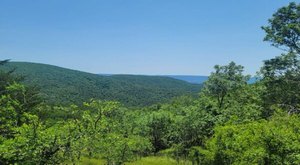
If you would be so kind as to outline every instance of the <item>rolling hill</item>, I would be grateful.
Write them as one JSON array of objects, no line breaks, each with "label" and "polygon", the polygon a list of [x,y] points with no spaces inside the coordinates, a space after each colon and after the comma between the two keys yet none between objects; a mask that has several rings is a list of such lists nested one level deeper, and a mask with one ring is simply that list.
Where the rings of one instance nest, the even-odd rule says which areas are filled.
[{"label": "rolling hill", "polygon": [[25,76],[24,84],[38,86],[40,89],[42,97],[49,103],[58,104],[62,103],[65,104],[73,103],[77,104],[92,98],[107,100],[116,100],[128,106],[144,106],[167,101],[174,97],[185,95],[195,95],[200,91],[201,85],[191,84],[183,81],[168,77],[158,76],[148,76],[126,75],[119,75],[103,76],[54,66],[45,64],[22,62],[11,62],[3,66],[0,69],[8,70],[16,67],[15,73]]},{"label": "rolling hill", "polygon": [[165,76],[170,77],[176,79],[181,80],[194,84],[200,84],[204,83],[207,79],[208,81],[208,76],[202,76],[186,75],[167,75]]},{"label": "rolling hill", "polygon": [[[190,75],[155,75],[153,76],[168,77],[173,78],[179,80],[180,80],[193,84],[203,84],[207,79],[208,81],[208,76],[204,76]],[[107,74],[101,73],[98,75],[107,76],[118,75],[116,74]]]}]

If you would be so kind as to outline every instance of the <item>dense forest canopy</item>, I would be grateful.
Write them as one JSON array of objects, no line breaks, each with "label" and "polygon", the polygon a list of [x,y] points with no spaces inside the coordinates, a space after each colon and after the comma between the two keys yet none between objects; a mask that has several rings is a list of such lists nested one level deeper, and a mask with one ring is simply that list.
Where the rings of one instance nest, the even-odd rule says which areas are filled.
[{"label": "dense forest canopy", "polygon": [[25,76],[24,83],[26,85],[40,87],[40,94],[47,104],[61,104],[65,105],[72,104],[79,104],[92,98],[103,100],[117,101],[127,106],[148,106],[157,103],[161,103],[168,102],[171,98],[186,95],[197,96],[200,90],[201,85],[192,84],[166,77],[160,76],[150,76],[128,75],[116,75],[106,76],[82,72],[49,65],[24,62],[10,62],[2,67],[2,69],[8,71],[14,69],[14,74]]},{"label": "dense forest canopy", "polygon": [[139,162],[150,156],[159,160],[163,156],[170,158],[179,164],[183,162],[187,164],[267,164],[300,164],[300,65],[299,37],[300,31],[300,3],[291,3],[277,10],[263,29],[266,33],[265,41],[269,42],[274,46],[283,50],[282,54],[271,59],[265,61],[259,72],[259,79],[256,83],[248,84],[249,76],[244,74],[244,67],[233,62],[223,66],[216,65],[212,73],[204,84],[197,98],[186,96],[177,97],[168,103],[141,107],[129,107],[116,101],[92,99],[83,103],[71,105],[47,104],[41,97],[40,92],[44,90],[31,85],[23,85],[26,77],[15,74],[16,70],[12,68],[8,69],[5,65],[10,65],[8,61],[0,61],[0,164],[77,164],[84,163],[107,164],[112,165]]}]

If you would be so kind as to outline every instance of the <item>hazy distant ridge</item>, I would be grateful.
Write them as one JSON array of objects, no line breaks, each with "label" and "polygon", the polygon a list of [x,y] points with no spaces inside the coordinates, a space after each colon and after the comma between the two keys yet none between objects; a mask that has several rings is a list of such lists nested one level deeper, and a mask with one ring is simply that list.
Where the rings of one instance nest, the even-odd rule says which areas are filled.
[{"label": "hazy distant ridge", "polygon": [[[151,75],[153,76],[157,76],[168,77],[183,81],[194,84],[201,84],[205,82],[208,78],[208,76],[204,76],[190,75]],[[123,74],[100,74],[98,75],[106,76],[119,75],[123,75]],[[127,74],[124,74],[124,76],[125,75]]]}]

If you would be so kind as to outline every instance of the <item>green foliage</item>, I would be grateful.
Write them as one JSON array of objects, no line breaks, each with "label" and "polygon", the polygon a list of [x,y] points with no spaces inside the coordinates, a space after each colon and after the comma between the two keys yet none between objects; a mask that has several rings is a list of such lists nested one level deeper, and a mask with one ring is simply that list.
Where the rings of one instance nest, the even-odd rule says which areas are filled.
[{"label": "green foliage", "polygon": [[281,8],[275,13],[274,13],[272,18],[268,20],[270,25],[262,27],[263,29],[266,33],[264,40],[267,41],[271,42],[273,46],[280,48],[286,49],[289,51],[300,53],[300,44],[299,40],[300,34],[300,5],[292,1],[289,5]]},{"label": "green foliage", "polygon": [[[76,115],[74,118],[68,118],[65,120],[60,120],[46,124],[46,121],[42,121],[35,115],[22,111],[21,116],[24,121],[21,125],[17,125],[18,117],[18,111],[10,106],[15,100],[6,101],[6,106],[2,105],[1,116],[3,124],[1,125],[0,152],[0,160],[1,164],[56,164],[67,161],[76,162],[80,160],[81,156],[95,157],[99,156],[107,161],[108,164],[121,164],[124,162],[133,160],[138,156],[142,156],[152,149],[148,139],[138,135],[139,131],[137,132],[132,120],[125,113],[126,109],[122,109],[118,102],[94,101],[84,104],[82,117],[77,117],[78,106],[71,106],[69,111]],[[9,116],[12,118],[4,118],[4,114]],[[59,109],[65,109],[61,107]]]},{"label": "green foliage", "polygon": [[211,164],[299,164],[300,158],[299,152],[300,150],[300,143],[299,132],[300,124],[298,116],[288,116],[286,115],[282,117],[275,116],[269,121],[265,121],[265,120],[236,125],[229,125],[216,127],[214,137],[207,142],[207,152],[203,152],[205,161]]},{"label": "green foliage", "polygon": [[[30,104],[33,98],[27,99],[28,97],[26,88],[22,85],[15,83],[6,88],[7,94],[5,95],[1,95],[0,102],[0,116],[1,122],[0,133],[0,164],[39,164],[56,163],[70,158],[62,155],[67,154],[70,144],[71,137],[75,137],[70,131],[74,129],[71,122],[56,123],[56,124],[50,127],[46,127],[39,119],[36,115],[32,114],[33,110],[38,106],[35,104]],[[34,103],[36,100],[33,100]]]},{"label": "green foliage", "polygon": [[213,116],[205,111],[193,106],[194,107],[189,107],[184,110],[186,110],[186,114],[180,117],[176,120],[175,125],[177,125],[177,134],[178,138],[176,142],[178,147],[185,149],[179,152],[182,152],[180,153],[186,156],[188,151],[187,151],[190,147],[195,146],[203,145],[204,141],[212,134],[212,129],[214,125],[214,121]]},{"label": "green foliage", "polygon": [[1,95],[0,98],[0,114],[1,121],[0,119],[1,127],[0,132],[2,136],[7,137],[8,137],[12,136],[13,132],[9,131],[14,127],[18,127],[22,125],[23,124],[28,122],[27,115],[27,114],[31,109],[36,107],[39,102],[38,98],[36,97],[35,93],[28,92],[28,91],[24,86],[20,84],[14,83],[14,84],[7,86],[5,90],[7,94],[5,95]]},{"label": "green foliage", "polygon": [[298,91],[300,90],[300,60],[298,56],[294,53],[290,53],[288,54],[284,54],[273,59],[265,61],[264,65],[261,70],[263,77],[263,82],[266,87],[266,90],[263,96],[264,97],[266,110],[264,113],[265,116],[269,116],[272,115],[273,111],[271,108],[272,105],[275,105],[285,109],[290,113],[298,113],[299,106],[300,100],[300,95]]},{"label": "green foliage", "polygon": [[22,77],[20,76],[13,75],[13,73],[15,70],[14,68],[8,69],[6,70],[8,71],[3,71],[4,67],[9,63],[9,60],[2,60],[4,61],[0,61],[0,94],[5,94],[6,92],[6,87],[16,82],[20,82],[22,79]]},{"label": "green foliage", "polygon": [[213,68],[215,68],[215,72],[214,72],[210,75],[208,80],[204,85],[204,89],[203,91],[205,94],[217,99],[218,104],[219,108],[222,108],[226,97],[230,91],[235,90],[247,84],[247,82],[250,78],[250,76],[244,76],[243,73],[243,66],[239,65],[237,65],[233,62],[232,62],[225,66],[221,66],[217,65]]},{"label": "green foliage", "polygon": [[57,104],[55,105],[64,104],[75,104],[79,105],[83,102],[88,101],[91,99],[106,100],[117,101],[127,106],[144,106],[166,102],[172,98],[183,95],[195,95],[200,91],[201,85],[190,84],[183,81],[177,80],[172,78],[156,76],[142,76],[124,75],[104,76],[77,71],[44,64],[40,64],[20,62],[9,62],[3,66],[3,70],[8,70],[15,69],[15,75],[24,75],[25,79],[24,84],[31,86],[36,86],[40,87],[40,92],[47,104]]},{"label": "green foliage", "polygon": [[259,83],[253,84],[246,84],[250,76],[243,75],[243,67],[232,62],[226,66],[216,66],[215,69],[217,70],[210,75],[208,80],[205,84],[203,90],[200,95],[199,104],[200,108],[208,113],[213,116],[212,120],[214,124],[220,124],[228,122],[229,120],[237,122],[241,122],[255,120],[261,117],[262,106],[262,102],[261,95],[264,90],[264,86]]},{"label": "green foliage", "polygon": [[261,96],[265,89],[264,86],[259,83],[248,85],[247,85],[234,91],[228,93],[227,101],[224,104],[224,108],[218,109],[217,110],[215,118],[215,122],[218,124],[223,124],[229,121],[235,123],[239,123],[257,120],[261,118],[263,109],[262,104],[263,106],[263,101],[261,98]]},{"label": "green foliage", "polygon": [[28,124],[24,124],[20,127],[14,128],[17,133],[14,138],[6,139],[0,146],[1,159],[8,160],[3,162],[5,164],[15,163],[20,164],[56,164],[63,161],[71,159],[70,152],[73,145],[71,137],[75,137],[72,131],[75,126],[71,123],[59,123],[54,126],[48,128],[43,125],[38,120],[37,116],[32,116],[32,121]]},{"label": "green foliage", "polygon": [[261,70],[263,77],[264,84],[266,87],[266,91],[263,96],[265,101],[265,107],[264,116],[267,117],[271,116],[274,111],[273,111],[271,107],[274,106],[283,108],[290,113],[298,113],[299,109],[299,105],[300,97],[299,93],[300,85],[300,63],[299,59],[300,47],[299,39],[300,31],[300,5],[294,2],[293,2],[286,6],[281,8],[277,11],[269,21],[269,26],[262,27],[266,33],[265,41],[270,41],[273,46],[289,50],[288,54],[282,54],[282,55],[269,60],[266,60]]},{"label": "green foliage", "polygon": [[146,125],[149,129],[149,134],[148,136],[150,137],[152,144],[154,148],[154,152],[156,153],[159,151],[167,148],[170,147],[168,136],[168,134],[171,128],[172,123],[174,122],[172,118],[172,114],[170,112],[164,111],[156,111],[158,112],[153,112],[149,114],[145,120],[146,121]]},{"label": "green foliage", "polygon": [[149,157],[141,158],[141,159],[134,162],[126,163],[129,165],[190,165],[190,162],[186,161],[179,161],[179,162],[171,158],[165,157],[160,157],[156,156],[158,157]]},{"label": "green foliage", "polygon": [[82,127],[85,134],[83,140],[85,146],[82,150],[86,151],[88,157],[92,157],[99,156],[107,161],[107,164],[121,164],[124,162],[129,161],[151,149],[150,143],[148,139],[138,135],[135,131],[136,127],[132,126],[132,121],[124,114],[125,110],[121,108],[117,102],[92,101],[89,103],[85,103],[85,111],[82,117],[83,119]]},{"label": "green foliage", "polygon": [[[175,160],[171,158],[167,157],[153,156],[148,156],[150,157],[146,157],[139,159],[138,160],[126,163],[126,165],[190,165],[191,163],[187,161],[181,160],[183,161],[178,162]],[[106,164],[105,161],[104,161],[100,159],[89,159],[85,158],[81,161],[77,163],[80,165],[104,165]]]},{"label": "green foliage", "polygon": [[[193,93],[199,88],[180,81],[161,77],[133,76],[101,76],[45,65],[22,63],[13,63],[7,66],[7,61],[0,61],[0,67],[5,69],[0,71],[0,164],[57,164],[70,163],[119,165],[124,164],[226,164],[300,164],[300,117],[299,113],[300,91],[299,32],[299,5],[292,3],[288,6],[279,9],[269,21],[271,26],[263,28],[267,33],[265,40],[270,41],[277,47],[288,47],[290,52],[266,61],[261,70],[260,81],[253,84],[246,84],[250,77],[243,74],[243,67],[232,62],[224,66],[217,65],[200,93],[199,98],[183,96],[163,104],[161,102],[182,94]],[[24,83],[44,85],[41,89],[42,95],[48,100],[41,103],[39,90],[20,83],[23,77],[13,73],[15,65],[23,69],[17,73],[30,73]],[[151,105],[147,107],[132,107],[132,105]],[[76,101],[77,105],[65,105]],[[89,100],[81,105],[79,102]]]}]

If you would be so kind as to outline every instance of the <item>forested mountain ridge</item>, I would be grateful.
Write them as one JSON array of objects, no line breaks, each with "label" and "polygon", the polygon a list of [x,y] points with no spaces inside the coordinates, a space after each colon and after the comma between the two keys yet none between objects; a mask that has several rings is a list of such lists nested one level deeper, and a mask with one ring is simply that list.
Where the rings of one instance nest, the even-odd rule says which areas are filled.
[{"label": "forested mountain ridge", "polygon": [[59,104],[62,103],[79,103],[88,100],[92,98],[106,100],[115,100],[129,106],[142,106],[149,105],[170,100],[171,98],[183,95],[196,95],[200,90],[201,85],[189,84],[189,83],[171,78],[160,76],[148,76],[126,75],[120,75],[104,76],[68,69],[50,65],[24,62],[10,62],[6,65],[2,67],[7,70],[14,69],[16,74],[24,75],[25,77],[24,83],[28,85],[38,86],[40,88],[42,97],[46,99],[47,102]]},{"label": "forested mountain ridge", "polygon": [[[175,79],[184,81],[192,84],[196,84],[200,85],[205,83],[208,80],[209,76],[205,76],[189,75],[155,75],[158,76],[174,78]],[[248,81],[249,84],[252,84],[258,81],[259,77],[251,77]],[[123,74],[121,74],[100,74],[98,75],[107,76],[121,75]]]},{"label": "forested mountain ridge", "polygon": [[166,77],[169,77],[174,78],[180,80],[181,80],[194,84],[201,84],[208,80],[208,76],[204,76],[190,75],[166,75]]},{"label": "forested mountain ridge", "polygon": [[[244,67],[233,62],[225,65],[216,65],[201,90],[198,97],[181,96],[167,103],[141,107],[129,107],[116,101],[112,101],[92,99],[79,105],[47,104],[40,100],[39,90],[25,84],[21,76],[15,75],[16,70],[9,70],[17,66],[9,64],[9,60],[0,61],[0,164],[6,165],[17,164],[27,165],[36,164],[42,165],[47,164],[118,165],[158,165],[241,165],[251,164],[264,165],[300,165],[300,37],[300,3],[292,2],[276,11],[266,25],[262,27],[266,34],[264,40],[285,52],[265,61],[258,73],[260,78],[253,83],[249,83],[250,76],[244,73]],[[97,84],[96,78],[77,71],[68,70],[68,75],[63,68],[43,67],[38,64],[27,73],[35,73],[32,78],[27,74],[26,81],[39,83],[34,76],[46,76],[41,83],[50,84],[54,81],[60,85],[66,83],[77,90],[81,86],[89,85],[90,81]],[[143,82],[143,87],[158,82],[160,89],[165,87],[165,83],[142,76],[146,80],[147,84],[138,77],[124,75],[105,79],[107,90],[113,82],[122,87],[128,87],[129,80],[134,87]],[[71,86],[75,81],[75,76],[85,83],[75,86]],[[24,67],[23,73],[30,67]],[[45,68],[52,71],[45,72]]]}]

